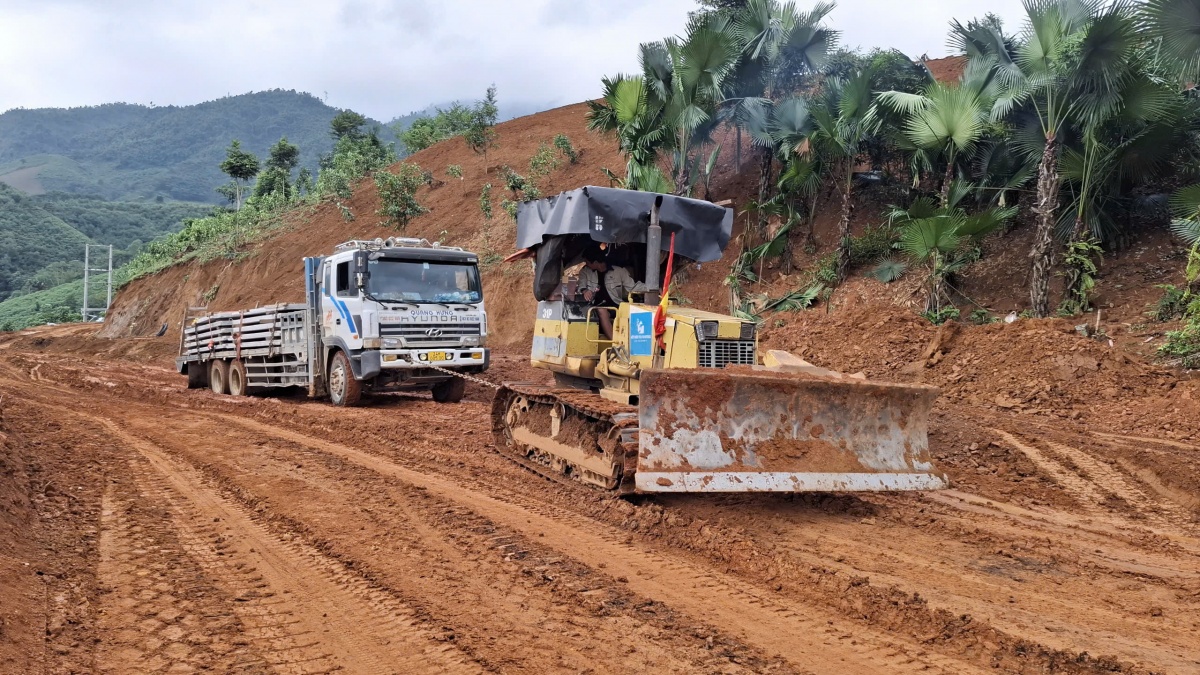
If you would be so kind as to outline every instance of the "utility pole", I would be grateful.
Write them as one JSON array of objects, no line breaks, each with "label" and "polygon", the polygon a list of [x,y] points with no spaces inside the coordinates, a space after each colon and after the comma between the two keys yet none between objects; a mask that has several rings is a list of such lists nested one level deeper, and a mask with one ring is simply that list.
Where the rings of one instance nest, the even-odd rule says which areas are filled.
[{"label": "utility pole", "polygon": [[[113,249],[112,245],[85,244],[85,252],[83,286],[83,299],[81,311],[82,321],[91,321],[93,317],[105,316],[112,299]],[[90,276],[91,272],[106,272],[106,301],[104,307],[89,307]],[[107,268],[92,268],[90,261],[90,251],[93,247],[102,249],[107,247]]]}]

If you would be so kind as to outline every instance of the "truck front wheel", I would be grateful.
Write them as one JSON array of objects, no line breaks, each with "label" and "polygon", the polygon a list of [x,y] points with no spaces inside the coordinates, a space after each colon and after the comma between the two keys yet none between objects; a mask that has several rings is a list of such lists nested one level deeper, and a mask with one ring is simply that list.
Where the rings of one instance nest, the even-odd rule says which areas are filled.
[{"label": "truck front wheel", "polygon": [[459,377],[454,378],[435,384],[432,389],[432,396],[435,401],[441,403],[455,403],[460,402],[465,393],[465,380]]},{"label": "truck front wheel", "polygon": [[362,389],[361,382],[355,379],[349,359],[344,352],[338,351],[334,355],[330,365],[328,380],[330,399],[333,404],[339,406],[352,406],[358,403],[361,397]]}]

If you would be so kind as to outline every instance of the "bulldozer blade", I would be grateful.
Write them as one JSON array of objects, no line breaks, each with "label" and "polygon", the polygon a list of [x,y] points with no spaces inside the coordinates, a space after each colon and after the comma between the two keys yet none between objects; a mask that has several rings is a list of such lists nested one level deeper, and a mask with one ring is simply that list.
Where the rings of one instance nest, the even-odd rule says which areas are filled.
[{"label": "bulldozer blade", "polygon": [[747,368],[718,370],[649,370],[642,372],[639,401],[640,437],[635,486],[637,492],[873,491],[928,490],[948,487],[946,476],[934,468],[929,451],[927,431],[930,409],[940,390],[930,386],[884,383],[841,376]]}]

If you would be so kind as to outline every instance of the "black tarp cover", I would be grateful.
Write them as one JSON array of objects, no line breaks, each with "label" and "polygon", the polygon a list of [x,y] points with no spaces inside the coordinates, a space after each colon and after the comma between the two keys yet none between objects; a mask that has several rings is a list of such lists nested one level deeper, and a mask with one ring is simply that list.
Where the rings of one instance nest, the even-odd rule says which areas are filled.
[{"label": "black tarp cover", "polygon": [[668,249],[671,233],[676,233],[675,249],[677,254],[701,263],[719,260],[731,236],[733,211],[706,201],[675,196],[605,187],[587,186],[546,199],[523,203],[518,208],[516,248],[535,248],[548,237],[571,234],[589,234],[594,241],[609,243],[644,243],[650,214],[655,198],[661,196],[660,221],[663,231],[663,251]]},{"label": "black tarp cover", "polygon": [[718,260],[731,238],[733,211],[706,201],[669,195],[594,186],[587,186],[549,198],[520,204],[518,211],[516,248],[533,250],[536,254],[534,291],[538,300],[546,300],[558,284],[563,267],[577,262],[586,241],[580,242],[563,235],[587,235],[592,241],[610,244],[645,243],[651,209],[657,197],[663,198],[658,217],[663,231],[662,250],[668,251],[674,233],[675,254],[701,263]]}]

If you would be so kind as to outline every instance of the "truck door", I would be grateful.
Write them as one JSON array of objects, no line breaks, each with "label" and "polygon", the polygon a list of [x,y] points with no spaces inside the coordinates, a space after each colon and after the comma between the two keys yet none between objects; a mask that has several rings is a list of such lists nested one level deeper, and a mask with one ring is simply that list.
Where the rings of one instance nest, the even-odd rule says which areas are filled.
[{"label": "truck door", "polygon": [[322,293],[322,319],[324,334],[327,340],[338,338],[348,350],[360,350],[362,346],[362,300],[360,291],[356,283],[352,256],[345,256],[326,261],[325,281]]}]

